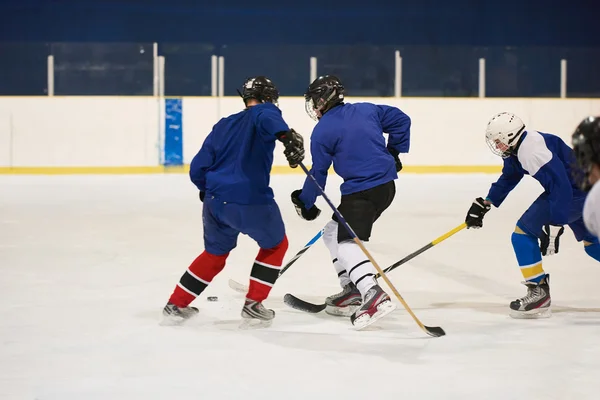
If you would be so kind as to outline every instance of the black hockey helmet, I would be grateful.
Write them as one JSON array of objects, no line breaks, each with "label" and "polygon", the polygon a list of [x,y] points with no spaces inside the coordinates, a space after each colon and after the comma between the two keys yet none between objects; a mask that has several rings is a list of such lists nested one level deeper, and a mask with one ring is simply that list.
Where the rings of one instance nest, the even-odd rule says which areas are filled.
[{"label": "black hockey helmet", "polygon": [[237,90],[246,105],[249,99],[254,99],[262,103],[269,102],[278,105],[279,91],[270,79],[265,76],[255,76],[257,77],[248,78],[244,83],[241,91]]},{"label": "black hockey helmet", "polygon": [[594,164],[600,165],[600,117],[589,116],[582,121],[578,126],[572,136],[572,143],[577,161],[584,174],[579,180],[579,186],[584,190],[590,190],[590,185],[588,179],[589,172]]},{"label": "black hockey helmet", "polygon": [[337,76],[330,75],[325,75],[319,77],[310,84],[304,95],[305,99],[305,109],[307,113],[312,119],[317,120],[323,116],[327,111],[339,104],[343,104],[345,88]]}]

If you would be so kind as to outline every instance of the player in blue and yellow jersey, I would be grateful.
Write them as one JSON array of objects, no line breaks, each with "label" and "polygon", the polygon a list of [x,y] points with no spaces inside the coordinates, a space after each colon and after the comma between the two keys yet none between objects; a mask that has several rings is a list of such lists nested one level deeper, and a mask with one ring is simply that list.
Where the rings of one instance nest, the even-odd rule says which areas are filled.
[{"label": "player in blue and yellow jersey", "polygon": [[270,175],[276,141],[280,140],[285,146],[284,152],[291,167],[295,169],[304,157],[303,138],[286,124],[277,105],[279,94],[274,84],[263,75],[246,80],[240,93],[245,105],[245,110],[222,119],[215,125],[190,165],[190,178],[199,191],[199,196],[203,204],[203,224],[205,251],[195,259],[181,278],[163,311],[166,322],[180,322],[196,314],[198,309],[188,305],[203,292],[212,280],[224,267],[229,254],[237,245],[237,239],[240,233],[246,234],[257,242],[260,249],[252,267],[249,287],[242,313],[245,322],[254,325],[268,325],[274,317],[274,311],[266,309],[262,303],[267,297],[278,276],[288,245],[284,224],[270,185]]},{"label": "player in blue and yellow jersey", "polygon": [[[340,188],[342,196],[338,210],[361,240],[369,241],[374,223],[390,205],[395,197],[397,173],[403,168],[398,153],[409,153],[411,119],[397,107],[368,103],[344,103],[345,88],[336,76],[327,75],[318,78],[311,84],[305,94],[307,114],[318,121],[311,136],[312,174],[324,189],[328,171],[332,164],[335,171],[344,181]],[[392,311],[395,307],[388,296],[377,283],[374,277],[377,271],[343,226],[337,222],[335,216],[325,227],[324,241],[329,250],[343,291],[326,299],[326,312],[335,315],[350,316],[352,324],[359,328],[368,325]],[[311,178],[307,177],[302,189],[292,192],[292,200],[298,213],[303,219],[314,220],[321,212],[314,204],[319,193]],[[383,133],[389,134],[387,144]]]},{"label": "player in blue and yellow jersey", "polygon": [[491,150],[504,159],[502,173],[499,179],[491,187],[486,198],[476,198],[467,214],[466,221],[468,228],[479,228],[483,226],[483,218],[493,205],[498,208],[508,195],[512,191],[525,175],[529,175],[540,183],[544,191],[525,212],[518,221],[511,239],[515,254],[527,287],[527,295],[510,303],[510,315],[515,318],[538,318],[551,316],[551,300],[549,286],[549,276],[542,267],[542,256],[549,256],[558,253],[560,239],[566,224],[570,227],[578,241],[583,241],[586,253],[600,262],[600,246],[597,239],[586,228],[582,216],[586,193],[579,188],[577,183],[578,167],[573,150],[558,136],[527,129],[522,120],[512,113],[503,112],[496,115],[489,121],[486,131],[486,140]]}]

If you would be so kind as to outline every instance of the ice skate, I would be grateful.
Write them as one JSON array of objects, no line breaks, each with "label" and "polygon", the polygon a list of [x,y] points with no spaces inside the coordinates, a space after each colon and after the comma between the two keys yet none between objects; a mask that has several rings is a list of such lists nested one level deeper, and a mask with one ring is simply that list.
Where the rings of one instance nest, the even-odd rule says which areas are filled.
[{"label": "ice skate", "polygon": [[275,311],[265,308],[262,303],[248,299],[246,299],[245,304],[242,310],[241,315],[243,319],[240,328],[245,329],[262,328],[271,326],[273,320],[275,316]]},{"label": "ice skate", "polygon": [[190,307],[190,306],[182,308],[178,307],[172,303],[168,303],[163,310],[163,319],[160,325],[178,325],[191,318],[198,314],[199,310],[195,307]]},{"label": "ice skate", "polygon": [[391,301],[390,297],[379,285],[375,285],[367,291],[363,304],[351,317],[351,321],[356,330],[361,330],[393,311],[397,307]]},{"label": "ice skate", "polygon": [[352,282],[351,282],[345,286],[342,291],[334,295],[327,297],[325,302],[326,306],[325,310],[328,315],[341,316],[349,317],[359,308],[362,303],[362,298],[360,292]]},{"label": "ice skate", "polygon": [[551,300],[549,286],[549,275],[546,275],[539,283],[529,282],[522,282],[528,287],[527,295],[510,303],[510,316],[514,318],[521,319],[550,318],[551,314]]}]

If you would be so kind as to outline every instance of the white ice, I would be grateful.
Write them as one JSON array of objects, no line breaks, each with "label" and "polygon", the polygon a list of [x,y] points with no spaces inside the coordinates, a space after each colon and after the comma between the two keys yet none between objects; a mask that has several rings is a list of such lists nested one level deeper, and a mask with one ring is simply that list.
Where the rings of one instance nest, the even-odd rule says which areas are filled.
[{"label": "white ice", "polygon": [[[320,241],[280,278],[266,304],[277,312],[272,328],[244,332],[237,329],[243,297],[226,286],[229,278],[246,283],[258,247],[246,237],[241,237],[223,272],[194,304],[201,309],[199,317],[180,327],[159,327],[161,310],[182,273],[203,248],[200,206],[196,191],[185,174],[135,176],[0,176],[0,398],[13,400],[122,399],[303,399],[544,399],[598,399],[600,395],[600,265],[586,255],[569,230],[564,236],[559,254],[545,260],[545,269],[550,273],[554,316],[545,320],[514,320],[507,316],[508,303],[526,292],[509,240],[516,220],[542,188],[526,177],[501,208],[490,211],[481,230],[464,230],[392,272],[389,277],[424,324],[443,327],[448,336],[430,339],[416,325],[397,301],[398,309],[367,331],[354,332],[348,319],[319,314],[313,315],[290,309],[281,300],[287,291],[315,303],[340,289],[325,246]],[[494,175],[400,175],[396,200],[376,225],[368,248],[382,267],[388,266],[461,223],[474,197],[485,195]],[[324,211],[318,220],[309,223],[298,218],[289,200],[289,192],[302,186],[303,175],[285,175],[272,178],[290,241],[289,259],[325,224],[332,214],[323,200],[317,203]],[[326,190],[335,202],[339,201],[338,178],[332,176]],[[207,302],[207,295],[218,295],[219,302]]]}]

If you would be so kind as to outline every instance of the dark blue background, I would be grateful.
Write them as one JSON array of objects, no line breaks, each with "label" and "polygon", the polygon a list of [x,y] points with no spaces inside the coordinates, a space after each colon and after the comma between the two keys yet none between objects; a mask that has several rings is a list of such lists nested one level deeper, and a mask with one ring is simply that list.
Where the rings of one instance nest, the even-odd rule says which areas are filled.
[{"label": "dark blue background", "polygon": [[309,80],[309,56],[319,57],[319,73],[337,73],[344,80],[350,94],[388,96],[393,94],[394,50],[400,50],[403,57],[403,94],[422,96],[476,96],[478,59],[485,56],[487,63],[487,96],[559,96],[560,58],[568,59],[568,96],[600,97],[600,36],[597,22],[600,15],[600,1],[508,1],[440,0],[315,2],[311,1],[265,1],[137,0],[104,1],[0,0],[0,94],[44,94],[46,89],[46,56],[53,53],[56,65],[55,94],[102,94],[143,95],[152,93],[152,42],[159,42],[159,53],[166,58],[166,95],[210,95],[210,55],[225,56],[225,94],[231,95],[248,75],[270,74],[284,95],[301,95]]}]

